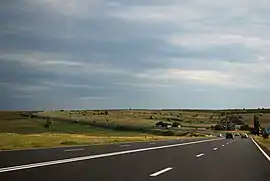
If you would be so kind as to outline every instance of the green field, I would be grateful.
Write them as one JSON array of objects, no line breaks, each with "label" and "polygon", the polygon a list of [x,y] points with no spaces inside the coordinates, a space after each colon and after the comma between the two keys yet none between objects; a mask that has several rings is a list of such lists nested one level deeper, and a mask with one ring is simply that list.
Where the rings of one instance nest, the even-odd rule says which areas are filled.
[{"label": "green field", "polygon": [[[171,123],[174,122],[178,122],[184,127],[205,128],[209,128],[217,123],[217,121],[223,117],[219,115],[221,111],[208,111],[200,110],[194,111],[172,110],[108,110],[108,114],[104,115],[105,111],[97,110],[98,111],[88,110],[68,111],[61,110],[63,111],[57,111],[41,112],[37,114],[54,118],[65,118],[68,120],[76,120],[98,126],[111,126],[113,127],[118,125],[123,126],[135,127],[146,128],[153,127],[158,121],[162,121]],[[253,125],[253,115],[256,114],[260,115],[259,118],[260,122],[263,127],[270,126],[270,112],[262,113],[257,110],[253,110],[253,112],[249,112],[241,110],[234,113],[233,110],[231,114],[243,117],[243,122],[251,126]]]},{"label": "green field", "polygon": [[[45,127],[46,119],[38,118],[31,118],[22,116],[20,112],[2,111],[0,114],[0,149],[17,149],[39,147],[50,147],[57,146],[93,144],[103,144],[123,142],[146,141],[166,139],[177,139],[180,137],[172,136],[161,136],[150,133],[145,133],[140,131],[111,129],[109,127],[105,128],[88,124],[74,123],[71,121],[53,121],[53,126],[49,129]],[[181,137],[182,139],[186,137]]]},{"label": "green field", "polygon": [[[210,128],[221,119],[224,112],[228,112],[228,110],[140,110],[59,110],[55,111],[31,112],[24,112],[0,111],[0,149],[11,149],[37,147],[59,146],[66,145],[89,144],[99,144],[130,141],[137,141],[163,139],[170,139],[199,136],[207,136],[216,132]],[[259,119],[263,127],[270,126],[270,110],[229,110],[230,114],[242,116],[245,124],[252,126],[254,114],[260,115]],[[159,128],[154,125],[160,121],[167,123],[172,123],[176,122],[180,124],[181,128]],[[46,128],[45,125],[48,117],[53,123],[51,128]]]}]

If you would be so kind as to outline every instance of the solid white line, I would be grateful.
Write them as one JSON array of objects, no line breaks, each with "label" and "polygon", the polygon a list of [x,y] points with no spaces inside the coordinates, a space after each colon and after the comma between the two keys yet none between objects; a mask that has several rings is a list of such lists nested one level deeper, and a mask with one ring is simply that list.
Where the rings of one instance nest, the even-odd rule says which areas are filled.
[{"label": "solid white line", "polygon": [[202,153],[195,156],[198,158],[202,156],[204,156],[204,154]]},{"label": "solid white line", "polygon": [[255,140],[251,137],[251,139],[253,142],[258,148],[267,159],[269,162],[270,160],[269,154],[268,156],[266,152],[265,154],[265,151],[257,144]]},{"label": "solid white line", "polygon": [[120,145],[120,147],[127,147],[131,145],[127,144],[125,145]]},{"label": "solid white line", "polygon": [[43,162],[38,163],[28,164],[16,166],[0,168],[0,173],[5,172],[13,171],[18,170],[26,169],[31,168],[40,167],[52,165],[67,163],[79,161],[87,160],[105,157],[120,155],[132,153],[141,152],[151,150],[155,150],[160,149],[169,148],[187,145],[202,143],[207,142],[221,140],[225,138],[220,138],[218,139],[211,139],[198,141],[182,143],[178,144],[168,145],[154,147],[131,150],[116,152],[107,153],[95,155],[85,156],[72,158],[59,160]]},{"label": "solid white line", "polygon": [[83,149],[70,149],[68,150],[63,150],[66,152],[79,151],[85,150]]},{"label": "solid white line", "polygon": [[219,148],[213,148],[214,152],[215,151]]},{"label": "solid white line", "polygon": [[156,172],[152,174],[149,175],[152,177],[154,177],[166,172],[173,169],[174,168],[169,167],[167,168],[166,168],[157,172]]}]

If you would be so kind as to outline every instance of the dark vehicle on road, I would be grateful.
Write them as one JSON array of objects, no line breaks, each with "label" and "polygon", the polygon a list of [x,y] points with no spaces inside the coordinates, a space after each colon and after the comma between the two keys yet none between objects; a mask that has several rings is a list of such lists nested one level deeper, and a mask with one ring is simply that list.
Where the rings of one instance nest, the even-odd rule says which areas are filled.
[{"label": "dark vehicle on road", "polygon": [[234,139],[234,135],[231,133],[226,133],[226,139]]}]

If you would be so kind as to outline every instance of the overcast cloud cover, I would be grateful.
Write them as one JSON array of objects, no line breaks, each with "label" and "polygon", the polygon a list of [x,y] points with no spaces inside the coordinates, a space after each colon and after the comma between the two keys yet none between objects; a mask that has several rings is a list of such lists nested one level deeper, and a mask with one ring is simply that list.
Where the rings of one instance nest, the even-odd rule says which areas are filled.
[{"label": "overcast cloud cover", "polygon": [[116,0],[3,0],[0,7],[0,109],[49,109],[74,108],[85,109],[112,108],[224,108],[270,107],[270,0],[264,0]]}]

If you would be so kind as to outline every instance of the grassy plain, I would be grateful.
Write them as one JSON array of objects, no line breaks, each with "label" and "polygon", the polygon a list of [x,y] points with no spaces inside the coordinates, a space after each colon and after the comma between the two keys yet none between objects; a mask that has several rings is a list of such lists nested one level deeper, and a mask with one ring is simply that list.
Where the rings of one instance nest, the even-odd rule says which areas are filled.
[{"label": "grassy plain", "polygon": [[[29,114],[29,112],[15,111],[0,111],[0,149],[12,149],[38,147],[60,146],[67,145],[90,144],[99,144],[120,142],[133,141],[141,141],[161,139],[170,139],[199,136],[204,136],[215,133],[209,128],[213,125],[215,125],[220,118],[220,113],[228,110],[177,110],[89,110],[59,110],[55,111],[45,111],[32,113],[32,118],[21,114],[25,113]],[[250,111],[238,110],[236,114],[242,116],[245,123],[252,126],[254,113],[258,114],[258,110]],[[158,128],[154,125],[160,121],[171,123],[176,122],[180,124],[182,128]],[[270,111],[260,113],[260,121],[262,126],[270,126]],[[48,117],[53,121],[53,125],[51,129],[45,128],[46,118]]]}]

